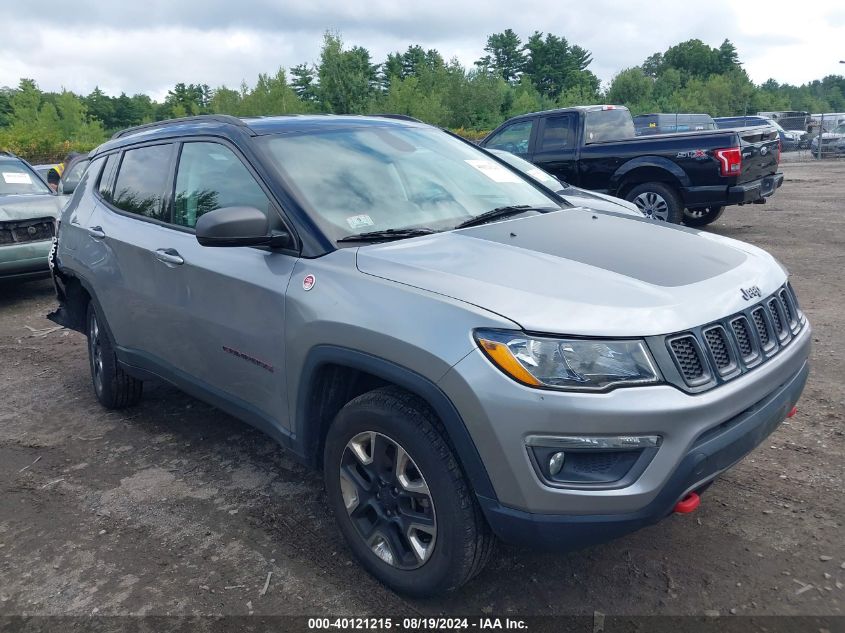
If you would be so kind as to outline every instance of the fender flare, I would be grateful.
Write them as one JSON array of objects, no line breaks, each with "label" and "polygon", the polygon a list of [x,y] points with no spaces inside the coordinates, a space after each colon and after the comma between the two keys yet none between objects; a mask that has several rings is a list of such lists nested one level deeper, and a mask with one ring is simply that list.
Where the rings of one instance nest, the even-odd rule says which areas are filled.
[{"label": "fender flare", "polygon": [[434,382],[410,369],[371,354],[343,347],[331,345],[317,345],[310,350],[303,366],[297,395],[295,429],[295,435],[301,448],[307,452],[306,458],[312,459],[321,442],[319,425],[309,423],[307,408],[314,386],[313,378],[323,365],[334,364],[365,372],[401,387],[426,401],[443,423],[457,458],[468,478],[476,495],[497,499],[493,487],[479,453],[457,409],[448,397]]},{"label": "fender flare", "polygon": [[685,171],[676,163],[666,158],[658,156],[641,156],[632,159],[621,165],[611,177],[609,183],[609,191],[614,192],[618,192],[621,185],[625,180],[626,176],[634,170],[645,167],[648,168],[660,169],[670,174],[679,182],[681,187],[688,187],[692,186],[691,180]]}]

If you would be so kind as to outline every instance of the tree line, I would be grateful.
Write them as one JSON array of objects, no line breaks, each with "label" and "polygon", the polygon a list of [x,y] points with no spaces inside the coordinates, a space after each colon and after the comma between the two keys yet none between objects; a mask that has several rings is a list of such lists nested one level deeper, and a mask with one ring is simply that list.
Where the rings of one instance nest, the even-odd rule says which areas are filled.
[{"label": "tree line", "polygon": [[65,151],[90,149],[121,128],[168,118],[208,113],[246,116],[302,113],[405,114],[476,138],[516,114],[558,107],[604,102],[626,105],[634,112],[702,112],[717,116],[743,114],[766,110],[845,111],[845,76],[833,75],[797,87],[771,80],[755,86],[742,67],[735,46],[727,39],[717,48],[695,39],[678,44],[616,74],[604,91],[598,78],[589,69],[592,53],[557,34],[534,32],[525,41],[511,29],[488,36],[483,56],[468,68],[454,59],[446,60],[439,51],[415,45],[390,54],[380,63],[375,63],[369,51],[361,46],[346,46],[338,33],[325,33],[318,62],[258,75],[254,85],[211,87],[207,84],[177,83],[160,103],[143,94],[111,96],[96,87],[89,95],[42,91],[33,79],[22,79],[16,88],[0,88],[0,146],[28,157],[60,157]]}]

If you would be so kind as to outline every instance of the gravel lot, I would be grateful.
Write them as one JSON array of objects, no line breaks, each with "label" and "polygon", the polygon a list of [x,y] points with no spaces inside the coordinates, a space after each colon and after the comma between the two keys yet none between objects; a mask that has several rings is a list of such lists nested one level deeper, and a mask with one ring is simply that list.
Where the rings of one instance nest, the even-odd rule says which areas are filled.
[{"label": "gravel lot", "polygon": [[[770,204],[730,208],[712,230],[769,249],[792,271],[793,283],[814,327],[813,371],[796,416],[782,425],[763,445],[709,489],[698,512],[669,519],[615,542],[573,553],[552,555],[501,546],[484,575],[455,595],[433,600],[405,600],[385,589],[353,564],[326,507],[320,478],[286,458],[273,442],[244,424],[165,385],[150,385],[140,406],[124,412],[107,412],[96,403],[90,383],[84,337],[68,331],[37,332],[53,325],[43,317],[55,304],[49,281],[0,288],[0,614],[158,614],[465,615],[594,614],[772,614],[843,615],[845,544],[843,524],[845,369],[845,285],[845,163],[785,162],[786,183]],[[260,595],[269,571],[273,573],[266,593]]]}]

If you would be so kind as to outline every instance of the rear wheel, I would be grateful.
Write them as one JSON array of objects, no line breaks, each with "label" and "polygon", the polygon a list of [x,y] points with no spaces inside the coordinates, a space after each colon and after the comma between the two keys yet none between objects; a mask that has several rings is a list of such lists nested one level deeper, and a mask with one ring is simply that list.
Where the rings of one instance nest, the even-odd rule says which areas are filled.
[{"label": "rear wheel", "polygon": [[696,209],[685,209],[683,220],[684,224],[691,227],[695,227],[704,226],[712,223],[719,219],[724,211],[724,206],[712,207]]},{"label": "rear wheel", "polygon": [[636,186],[627,193],[626,200],[634,203],[645,216],[655,220],[676,224],[680,224],[683,218],[683,205],[679,195],[675,189],[669,185],[659,182],[650,182]]},{"label": "rear wheel", "polygon": [[327,494],[341,530],[357,560],[376,578],[398,592],[415,596],[427,596],[456,589],[481,571],[492,550],[493,538],[460,468],[446,440],[441,424],[424,402],[411,394],[395,388],[381,388],[356,397],[339,412],[328,433],[324,455],[324,471]]},{"label": "rear wheel", "polygon": [[89,357],[92,380],[96,396],[102,405],[110,409],[118,409],[136,405],[142,396],[143,382],[127,374],[118,363],[110,340],[101,317],[94,306],[93,302],[88,302],[86,319]]}]

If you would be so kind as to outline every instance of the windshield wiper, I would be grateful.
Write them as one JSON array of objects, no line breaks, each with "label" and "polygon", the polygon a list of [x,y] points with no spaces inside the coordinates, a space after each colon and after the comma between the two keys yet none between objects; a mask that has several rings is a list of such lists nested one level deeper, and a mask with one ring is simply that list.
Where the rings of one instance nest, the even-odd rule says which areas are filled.
[{"label": "windshield wiper", "polygon": [[463,221],[454,228],[457,229],[484,224],[493,220],[523,213],[530,210],[542,211],[541,209],[527,205],[509,205],[498,207]]},{"label": "windshield wiper", "polygon": [[429,228],[395,228],[385,230],[366,232],[351,235],[338,239],[337,242],[355,242],[384,241],[396,239],[401,239],[431,234],[437,232]]}]

